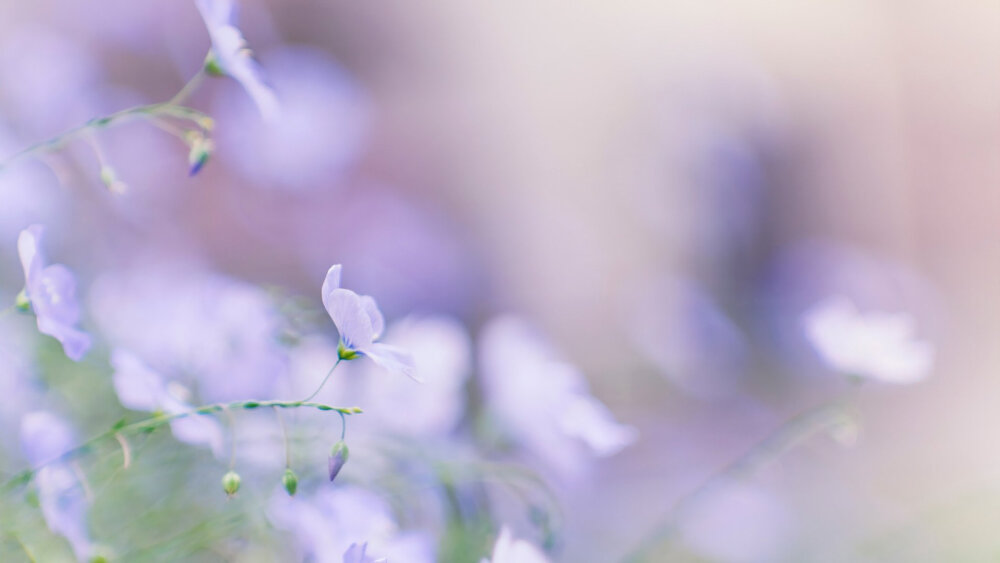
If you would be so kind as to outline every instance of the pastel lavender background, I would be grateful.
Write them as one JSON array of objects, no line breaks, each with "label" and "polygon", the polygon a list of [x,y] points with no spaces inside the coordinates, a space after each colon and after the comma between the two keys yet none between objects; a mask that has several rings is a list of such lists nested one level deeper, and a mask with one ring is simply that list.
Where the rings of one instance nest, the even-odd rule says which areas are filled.
[{"label": "pastel lavender background", "polygon": [[[840,391],[842,382],[822,368],[802,339],[799,314],[829,293],[845,293],[866,305],[911,310],[941,348],[936,376],[913,388],[873,388],[865,396],[862,440],[851,450],[819,438],[752,481],[722,489],[685,524],[682,537],[690,552],[719,561],[767,561],[807,557],[959,557],[995,543],[987,523],[1000,507],[995,477],[1000,457],[988,438],[1000,412],[993,354],[1000,261],[995,254],[1000,106],[995,71],[1000,11],[993,3],[908,7],[854,3],[810,7],[796,3],[600,3],[324,2],[243,2],[240,24],[287,108],[278,130],[265,130],[236,83],[211,80],[190,102],[217,117],[217,154],[197,178],[188,179],[184,148],[159,130],[137,123],[100,134],[100,142],[130,192],[117,199],[102,188],[88,147],[76,143],[48,167],[26,160],[0,176],[0,296],[11,299],[20,287],[14,239],[30,223],[48,224],[49,255],[77,271],[91,321],[116,346],[157,349],[156,369],[183,373],[187,358],[212,359],[202,373],[225,371],[240,360],[251,370],[241,383],[210,375],[201,388],[211,399],[308,387],[330,359],[320,343],[304,384],[296,377],[306,360],[257,346],[272,319],[259,286],[281,286],[315,301],[326,268],[342,262],[351,288],[377,297],[388,320],[411,314],[450,314],[475,332],[497,314],[514,311],[543,329],[617,416],[640,429],[640,442],[595,465],[562,492],[568,519],[560,561],[607,561],[623,555],[677,499],[792,414]],[[0,1],[0,152],[5,153],[125,105],[167,99],[198,69],[209,43],[193,3],[172,1]],[[3,318],[0,375],[5,397],[41,398],[17,328]],[[249,323],[263,332],[239,335],[260,358],[201,348]],[[161,301],[132,317],[114,309],[116,301]],[[204,325],[199,298],[211,304],[216,324]],[[263,364],[284,375],[279,382],[253,372]],[[18,419],[2,408],[3,435]]]}]

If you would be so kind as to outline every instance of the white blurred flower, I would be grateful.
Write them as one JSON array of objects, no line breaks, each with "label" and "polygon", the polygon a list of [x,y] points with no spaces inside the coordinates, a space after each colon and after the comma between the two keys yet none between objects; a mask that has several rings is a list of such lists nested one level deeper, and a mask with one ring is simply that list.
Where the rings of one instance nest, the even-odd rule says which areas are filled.
[{"label": "white blurred flower", "polygon": [[915,338],[916,326],[915,320],[910,314],[875,311],[862,314],[852,301],[842,296],[827,298],[807,311],[803,320],[806,336],[827,364],[833,369],[848,375],[901,384],[917,382],[928,376],[933,366],[934,350],[932,344]]},{"label": "white blurred flower", "polygon": [[495,544],[491,559],[483,559],[480,563],[547,563],[550,561],[539,548],[523,540],[515,539],[508,528],[503,527]]},{"label": "white blurred flower", "polygon": [[585,467],[585,461],[592,456],[603,457],[614,455],[637,439],[636,428],[618,423],[606,407],[590,395],[585,378],[576,368],[560,360],[541,338],[522,320],[512,317],[503,317],[494,320],[484,328],[480,343],[480,357],[484,388],[488,407],[514,439],[563,476],[578,475]]}]

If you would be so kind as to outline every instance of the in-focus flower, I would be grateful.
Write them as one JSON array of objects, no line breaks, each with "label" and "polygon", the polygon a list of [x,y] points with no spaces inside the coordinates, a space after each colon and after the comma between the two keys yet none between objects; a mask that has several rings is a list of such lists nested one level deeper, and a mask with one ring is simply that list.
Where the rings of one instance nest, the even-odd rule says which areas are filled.
[{"label": "in-focus flower", "polygon": [[48,464],[38,470],[35,477],[40,507],[44,518],[50,530],[65,537],[72,547],[77,558],[84,561],[94,554],[94,547],[89,538],[86,521],[87,501],[83,488],[69,465],[62,462],[54,462],[58,457],[71,449],[74,444],[74,435],[68,424],[57,416],[43,410],[26,414],[22,419],[21,430],[22,448],[26,457],[32,465]]},{"label": "in-focus flower", "polygon": [[265,121],[272,121],[277,117],[279,109],[278,99],[271,87],[265,83],[261,67],[254,59],[240,30],[234,25],[235,17],[235,6],[233,0],[196,0],[196,4],[206,25],[212,44],[212,55],[205,65],[208,71],[227,75],[238,81],[254,101]]},{"label": "in-focus flower", "polygon": [[827,364],[833,369],[847,375],[900,384],[917,382],[928,376],[933,366],[934,348],[929,342],[917,340],[915,319],[907,313],[890,313],[875,311],[862,314],[850,299],[842,296],[828,298],[816,305],[805,314],[803,320],[806,336]]},{"label": "in-focus flower", "polygon": [[[179,384],[167,381],[130,352],[119,349],[112,352],[111,363],[114,370],[113,377],[113,386],[123,406],[133,410],[152,412],[162,411],[167,414],[175,414],[190,411],[193,407],[176,396],[175,389],[179,388]],[[221,425],[214,419],[207,416],[191,415],[170,420],[171,431],[178,440],[190,444],[208,446],[219,460],[224,456],[224,435]]]},{"label": "in-focus flower", "polygon": [[385,326],[384,319],[374,299],[369,296],[361,296],[354,292],[340,287],[341,264],[330,267],[322,287],[322,300],[326,309],[340,333],[339,355],[341,359],[349,360],[361,356],[366,356],[379,365],[391,371],[402,373],[417,380],[413,356],[400,348],[375,341],[381,336]]},{"label": "in-focus flower", "polygon": [[367,542],[360,544],[352,544],[344,554],[343,559],[343,563],[386,563],[387,559],[383,558],[377,560],[372,557],[367,555]]},{"label": "in-focus flower", "polygon": [[319,563],[343,563],[345,554],[354,543],[367,542],[369,549],[390,561],[413,563],[430,563],[436,560],[435,543],[430,536],[422,532],[400,530],[391,507],[383,496],[362,488],[347,485],[340,487],[323,487],[311,496],[301,491],[294,497],[290,497],[282,490],[276,491],[268,507],[267,516],[276,527],[292,534],[301,552],[294,560],[307,560]]},{"label": "in-focus flower", "polygon": [[25,293],[35,313],[39,331],[55,338],[61,342],[67,357],[79,362],[91,346],[91,337],[74,326],[80,321],[80,309],[76,297],[76,279],[68,268],[60,264],[47,265],[41,247],[44,230],[41,225],[34,225],[21,232],[18,241],[18,250],[25,277]]},{"label": "in-focus flower", "polygon": [[637,431],[632,427],[618,423],[605,406],[589,394],[586,381],[576,368],[562,361],[524,321],[512,317],[502,317],[491,322],[483,329],[480,345],[481,370],[486,398],[490,410],[514,439],[562,476],[573,476],[584,470],[587,454],[600,457],[613,455],[637,440]]},{"label": "in-focus flower", "polygon": [[483,559],[481,563],[547,563],[550,561],[539,548],[523,540],[515,539],[507,527],[503,527],[494,546],[491,559]]}]

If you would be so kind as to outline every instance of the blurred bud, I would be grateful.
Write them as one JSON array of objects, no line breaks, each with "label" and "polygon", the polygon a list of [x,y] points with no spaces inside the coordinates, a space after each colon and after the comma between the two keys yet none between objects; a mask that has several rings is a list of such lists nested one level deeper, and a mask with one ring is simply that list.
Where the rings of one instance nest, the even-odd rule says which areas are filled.
[{"label": "blurred bud", "polygon": [[344,344],[342,340],[338,345],[338,357],[342,360],[351,360],[359,357],[359,353],[353,350],[348,348]]},{"label": "blurred bud", "polygon": [[189,131],[186,135],[186,139],[189,145],[190,149],[188,157],[189,169],[189,176],[193,176],[198,173],[208,160],[214,149],[214,144],[211,140],[200,133],[195,131]]},{"label": "blurred bud", "polygon": [[348,460],[349,454],[348,448],[343,440],[339,440],[332,448],[328,464],[329,472],[329,477],[331,482],[334,480]]},{"label": "blurred bud", "polygon": [[845,416],[844,418],[833,425],[828,431],[829,435],[837,442],[844,447],[852,447],[856,445],[859,439],[861,431],[861,427],[860,423],[856,418],[849,416]]},{"label": "blurred bud", "polygon": [[100,172],[100,176],[101,180],[111,193],[122,194],[127,191],[127,185],[118,179],[114,170],[109,165],[102,165]]},{"label": "blurred bud", "polygon": [[26,313],[31,311],[31,304],[26,292],[23,288],[17,295],[15,299],[15,306],[18,311]]},{"label": "blurred bud", "polygon": [[210,51],[206,57],[203,68],[206,73],[210,76],[217,77],[224,77],[226,74],[220,65],[218,59],[213,51]]},{"label": "blurred bud", "polygon": [[298,479],[295,473],[289,468],[287,468],[282,478],[283,485],[289,496],[294,496],[297,490]]},{"label": "blurred bud", "polygon": [[240,476],[234,471],[229,471],[223,476],[222,481],[223,489],[229,497],[234,496],[240,488],[241,480]]}]

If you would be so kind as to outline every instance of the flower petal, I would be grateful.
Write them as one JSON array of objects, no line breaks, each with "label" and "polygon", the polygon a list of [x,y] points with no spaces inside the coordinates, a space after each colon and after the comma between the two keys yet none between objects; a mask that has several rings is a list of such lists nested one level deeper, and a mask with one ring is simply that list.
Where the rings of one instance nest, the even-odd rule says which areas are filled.
[{"label": "flower petal", "polygon": [[374,343],[364,349],[360,350],[373,361],[380,366],[390,371],[403,374],[418,382],[422,382],[417,373],[413,356],[408,352],[400,348],[390,345],[382,343]]},{"label": "flower petal", "polygon": [[152,370],[133,354],[124,350],[116,350],[112,353],[111,364],[114,370],[113,377],[113,385],[120,402],[126,407],[133,410],[154,411],[160,408],[166,394],[165,384],[161,376]]},{"label": "flower petal", "polygon": [[362,351],[371,346],[373,340],[372,319],[364,307],[361,297],[352,291],[344,289],[335,289],[326,296],[324,303],[346,346],[351,349]]}]

